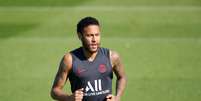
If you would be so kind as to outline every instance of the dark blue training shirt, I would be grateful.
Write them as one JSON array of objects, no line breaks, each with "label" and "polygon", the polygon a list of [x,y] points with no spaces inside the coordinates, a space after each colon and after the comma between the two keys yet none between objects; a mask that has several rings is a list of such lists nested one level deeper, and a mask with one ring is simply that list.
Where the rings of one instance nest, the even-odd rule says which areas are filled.
[{"label": "dark blue training shirt", "polygon": [[85,56],[83,51],[82,47],[80,47],[70,52],[72,56],[73,59],[72,64],[72,69],[68,76],[69,79],[71,84],[71,91],[73,92],[78,89],[83,88],[84,88],[84,94],[83,101],[106,101],[106,97],[107,95],[112,93],[112,80],[113,76],[112,67],[110,60],[109,49],[103,48],[98,48],[98,52],[94,60],[92,61],[88,61]]}]

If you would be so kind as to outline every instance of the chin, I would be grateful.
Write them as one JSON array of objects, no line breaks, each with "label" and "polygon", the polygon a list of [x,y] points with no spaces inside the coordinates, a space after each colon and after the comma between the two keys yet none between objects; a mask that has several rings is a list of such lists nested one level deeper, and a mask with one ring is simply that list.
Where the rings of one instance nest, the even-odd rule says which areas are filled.
[{"label": "chin", "polygon": [[88,50],[92,53],[94,53],[98,51],[98,48],[94,48],[96,49],[90,49]]},{"label": "chin", "polygon": [[99,47],[94,48],[90,47],[84,47],[88,52],[93,53],[97,52],[99,48]]},{"label": "chin", "polygon": [[90,49],[90,52],[93,53],[97,52],[97,49]]}]

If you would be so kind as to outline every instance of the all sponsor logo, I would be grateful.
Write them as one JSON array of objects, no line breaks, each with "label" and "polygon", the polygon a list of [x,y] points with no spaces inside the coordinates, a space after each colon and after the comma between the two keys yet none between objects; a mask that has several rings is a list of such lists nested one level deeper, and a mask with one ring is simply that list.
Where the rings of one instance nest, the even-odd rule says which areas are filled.
[{"label": "all sponsor logo", "polygon": [[[102,87],[102,80],[100,79],[96,80],[93,81],[95,82],[91,82],[89,81],[87,82],[87,86],[85,87],[85,91],[84,96],[93,96],[98,95],[105,94],[110,92],[110,90],[106,89],[108,90],[103,90]],[[94,83],[94,86],[91,84]]]}]

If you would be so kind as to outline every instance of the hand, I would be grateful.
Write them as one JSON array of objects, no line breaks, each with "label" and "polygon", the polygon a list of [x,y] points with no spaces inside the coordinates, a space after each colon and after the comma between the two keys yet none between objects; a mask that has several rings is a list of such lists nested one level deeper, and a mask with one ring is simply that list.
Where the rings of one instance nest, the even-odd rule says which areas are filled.
[{"label": "hand", "polygon": [[106,98],[107,100],[105,101],[120,101],[120,98],[111,94],[107,95]]},{"label": "hand", "polygon": [[85,89],[82,88],[77,90],[69,97],[71,97],[71,101],[82,101],[83,97],[84,93],[83,95],[83,90]]}]

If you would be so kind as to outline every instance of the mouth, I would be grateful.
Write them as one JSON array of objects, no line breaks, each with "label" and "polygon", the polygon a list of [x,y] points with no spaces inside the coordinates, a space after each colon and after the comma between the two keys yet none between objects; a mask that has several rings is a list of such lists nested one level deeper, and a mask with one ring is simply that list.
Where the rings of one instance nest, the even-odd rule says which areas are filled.
[{"label": "mouth", "polygon": [[95,48],[99,45],[95,44],[90,44],[90,45],[91,48]]}]

